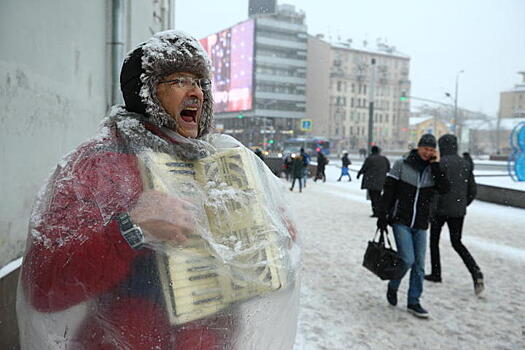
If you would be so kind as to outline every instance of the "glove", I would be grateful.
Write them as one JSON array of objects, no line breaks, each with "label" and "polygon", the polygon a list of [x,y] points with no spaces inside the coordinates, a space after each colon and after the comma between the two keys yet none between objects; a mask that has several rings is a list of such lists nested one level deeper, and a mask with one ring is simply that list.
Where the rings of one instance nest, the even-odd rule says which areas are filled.
[{"label": "glove", "polygon": [[382,215],[378,217],[377,222],[377,228],[383,231],[387,230],[388,222],[387,218],[384,216]]},{"label": "glove", "polygon": [[361,174],[359,172],[356,177],[358,180]]}]

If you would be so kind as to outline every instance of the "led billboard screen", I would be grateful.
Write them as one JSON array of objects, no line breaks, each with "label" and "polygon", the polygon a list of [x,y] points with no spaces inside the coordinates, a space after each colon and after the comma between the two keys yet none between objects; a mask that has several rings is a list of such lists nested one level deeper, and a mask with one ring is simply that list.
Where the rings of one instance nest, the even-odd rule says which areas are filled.
[{"label": "led billboard screen", "polygon": [[201,44],[208,54],[212,62],[213,80],[214,109],[216,113],[245,111],[253,109],[253,71],[254,37],[254,20],[250,19],[218,33],[209,36],[200,40]]}]

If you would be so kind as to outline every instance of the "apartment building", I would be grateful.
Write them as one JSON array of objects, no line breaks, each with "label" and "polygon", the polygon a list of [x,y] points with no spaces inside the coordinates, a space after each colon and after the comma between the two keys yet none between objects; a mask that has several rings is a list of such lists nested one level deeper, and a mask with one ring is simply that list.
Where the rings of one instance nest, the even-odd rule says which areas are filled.
[{"label": "apartment building", "polygon": [[[312,134],[326,136],[332,140],[332,148],[337,151],[367,148],[368,140],[369,105],[372,94],[374,103],[373,143],[377,144],[383,148],[393,150],[406,149],[408,144],[409,102],[405,97],[410,95],[411,82],[409,78],[410,58],[399,52],[393,47],[380,42],[373,48],[365,42],[359,47],[350,41],[333,43],[319,36],[308,36],[307,117],[313,121]],[[372,87],[372,76],[376,82]],[[371,64],[374,58],[375,64]]]}]

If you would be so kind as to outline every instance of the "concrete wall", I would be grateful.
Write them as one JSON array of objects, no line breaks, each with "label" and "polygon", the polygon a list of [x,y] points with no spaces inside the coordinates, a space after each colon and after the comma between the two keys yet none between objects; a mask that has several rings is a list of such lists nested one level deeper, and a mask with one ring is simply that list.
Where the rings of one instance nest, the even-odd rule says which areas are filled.
[{"label": "concrete wall", "polygon": [[519,208],[525,208],[525,191],[503,188],[487,185],[477,184],[477,194],[476,199],[478,200],[490,202],[507,206]]},{"label": "concrete wall", "polygon": [[[82,1],[78,0],[1,0],[0,5],[0,187],[0,267],[23,253],[29,215],[36,193],[61,157],[82,142],[95,134],[98,125],[108,110],[110,91],[110,60],[111,0]],[[134,1],[128,0],[125,4],[127,24],[125,52],[163,28],[167,1],[151,0]]]},{"label": "concrete wall", "polygon": [[[9,273],[4,275],[0,268],[0,349],[5,350],[19,350],[19,332],[17,322],[16,309],[16,301],[18,278],[20,271],[18,267],[14,270],[10,269]],[[20,262],[19,260],[15,266],[19,266]]]}]

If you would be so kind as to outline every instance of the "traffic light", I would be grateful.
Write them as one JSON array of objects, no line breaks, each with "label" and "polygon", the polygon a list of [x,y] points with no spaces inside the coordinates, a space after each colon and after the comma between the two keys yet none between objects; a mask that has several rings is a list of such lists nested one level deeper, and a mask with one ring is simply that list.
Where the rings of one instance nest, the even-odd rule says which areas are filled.
[{"label": "traffic light", "polygon": [[408,99],[408,97],[406,95],[406,91],[403,90],[401,93],[401,95],[399,99],[401,101],[407,101]]},{"label": "traffic light", "polygon": [[238,119],[242,119],[245,117],[241,114],[236,117]]},{"label": "traffic light", "polygon": [[274,140],[272,139],[268,141],[269,144],[273,144],[274,142]]}]

